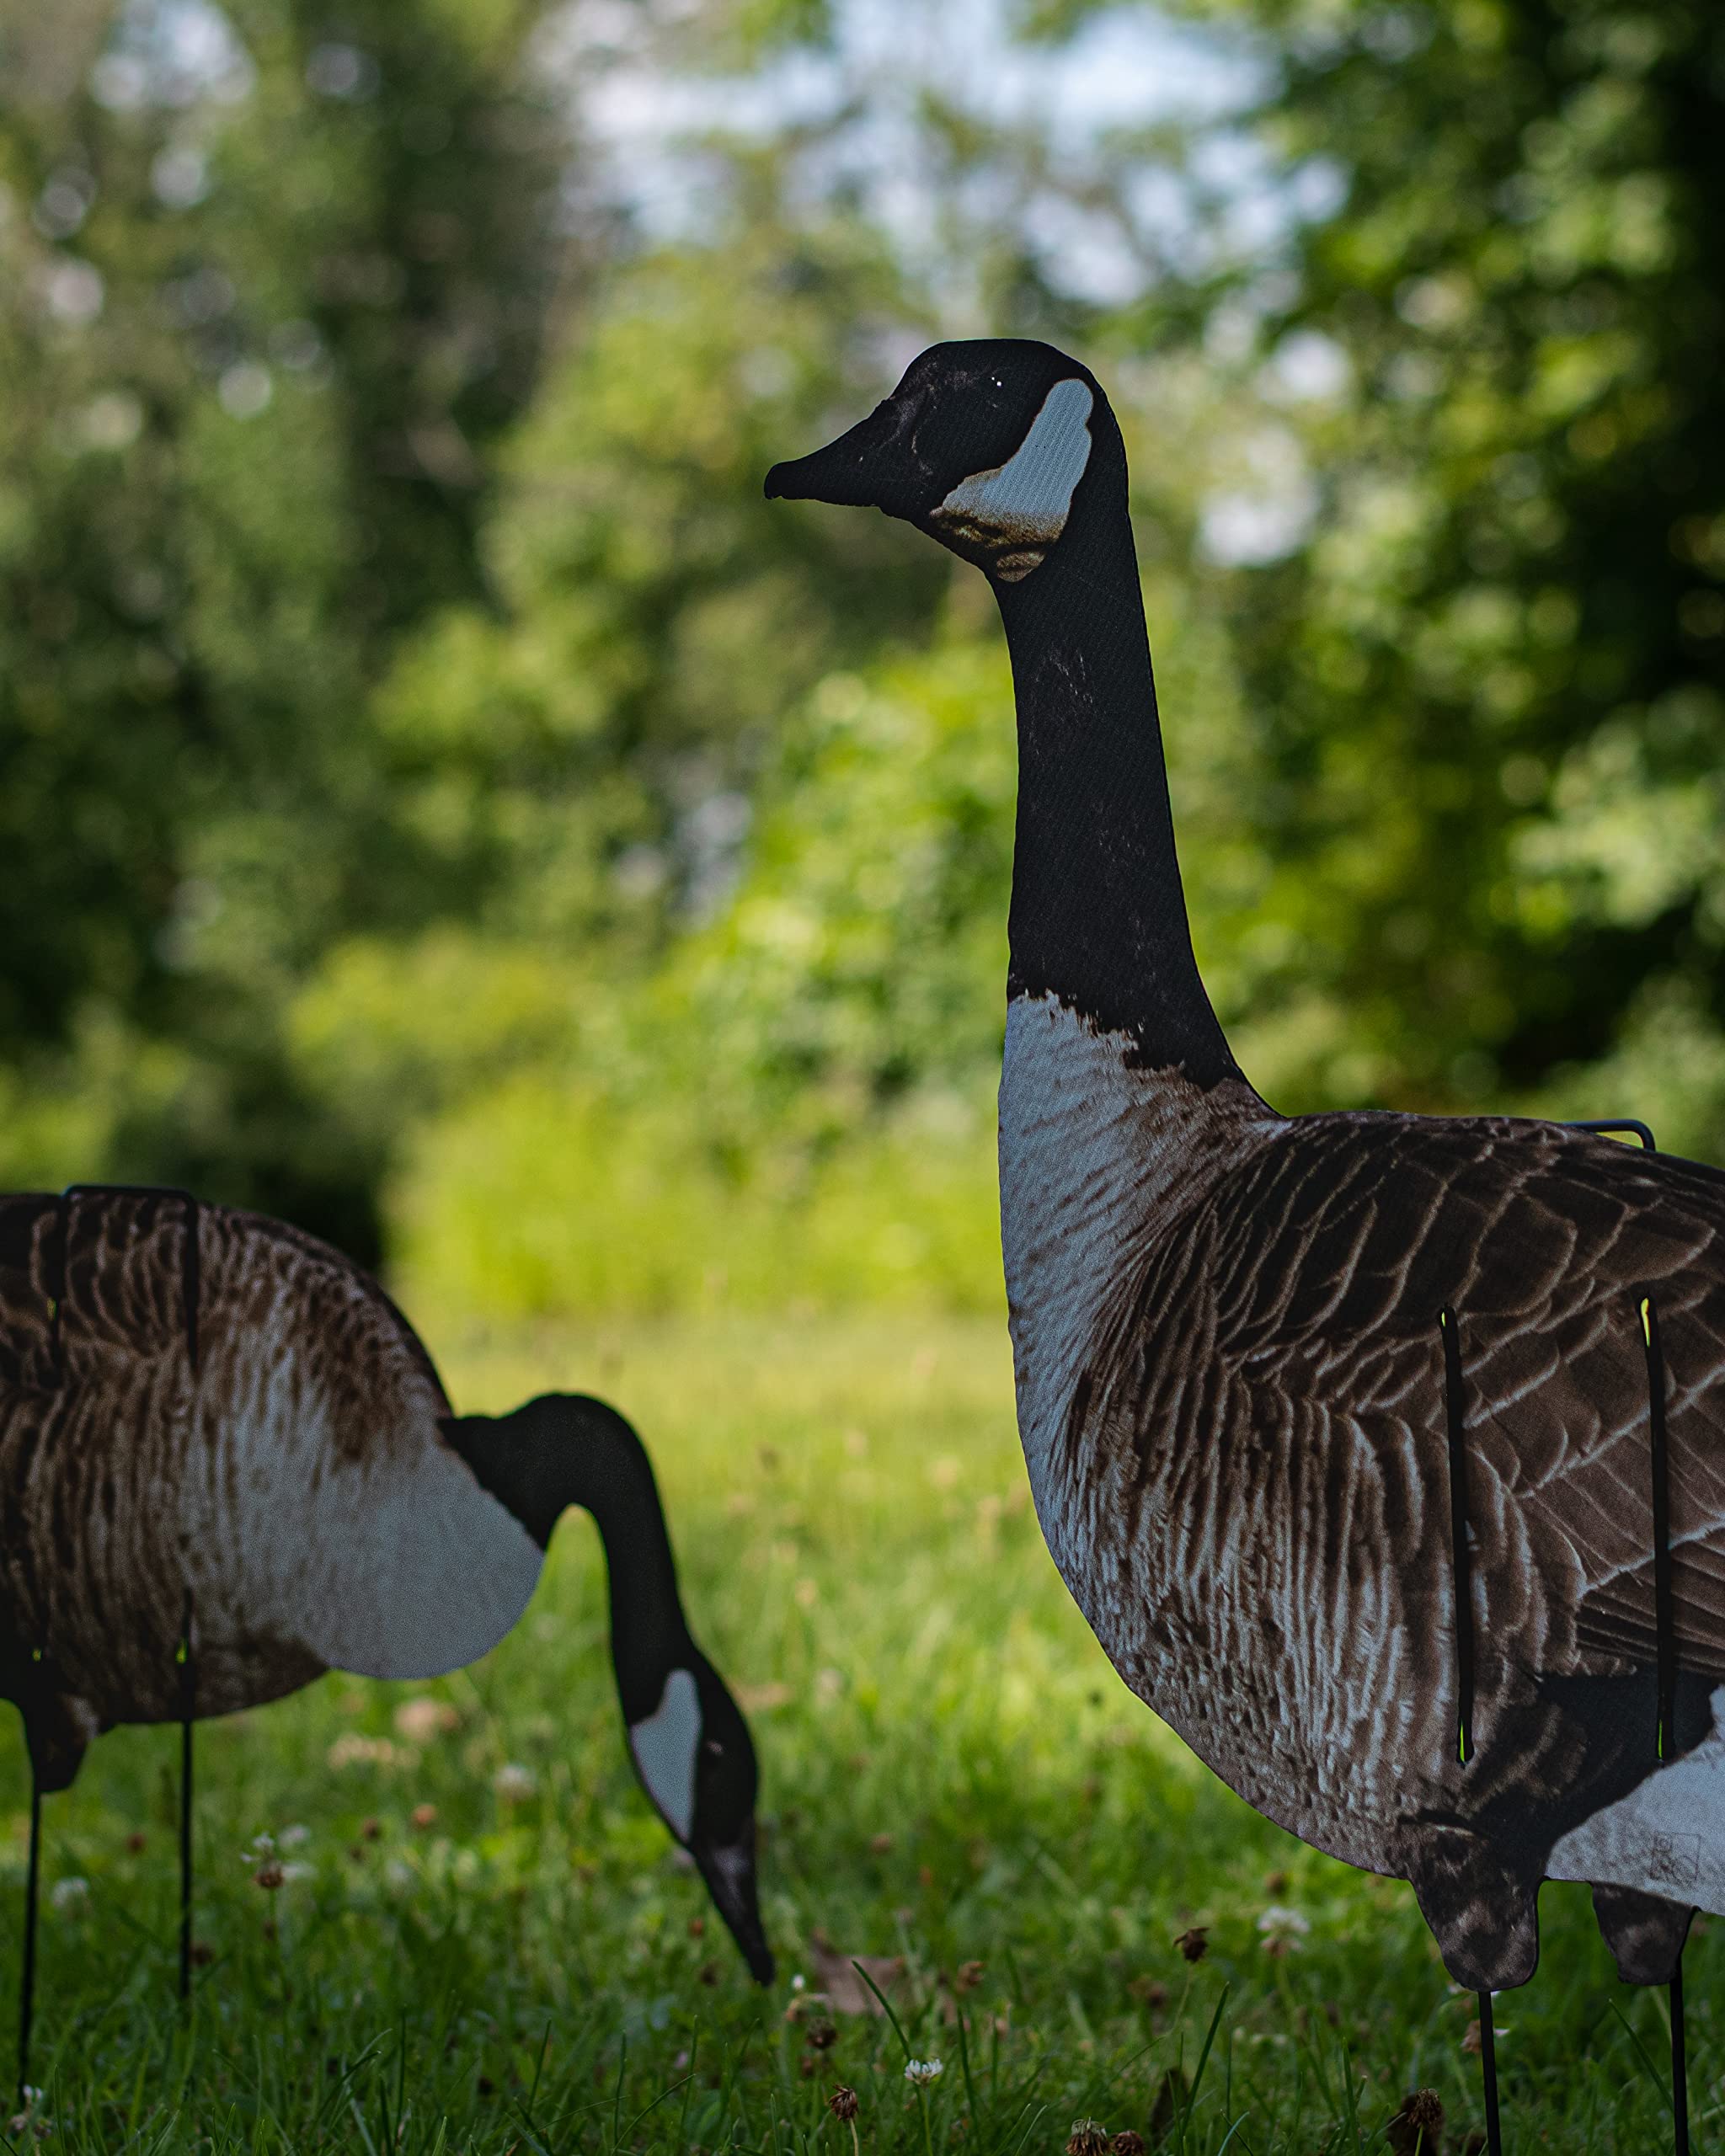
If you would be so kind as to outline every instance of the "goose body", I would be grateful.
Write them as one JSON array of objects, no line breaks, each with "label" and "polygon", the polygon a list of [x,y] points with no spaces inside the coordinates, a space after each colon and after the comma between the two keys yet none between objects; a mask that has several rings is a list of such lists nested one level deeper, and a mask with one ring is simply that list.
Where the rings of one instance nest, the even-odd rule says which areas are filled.
[{"label": "goose body", "polygon": [[[1671,1975],[1693,1905],[1725,1911],[1725,1175],[1548,1123],[1375,1113],[1279,1116],[1240,1072],[1197,974],[1181,889],[1117,424],[1089,371],[1044,344],[995,340],[933,347],[873,414],[823,451],[773,469],[768,494],[884,508],[984,569],[996,590],[1012,659],[1021,760],[999,1134],[1002,1235],[1021,1436],[1040,1523],[1059,1570],[1123,1678],[1242,1797],[1308,1842],[1358,1865],[1411,1880],[1452,1975],[1482,1992],[1525,1981],[1537,1957],[1535,1894],[1543,1876],[1587,1879],[1622,1973],[1641,1982]],[[1655,1385],[1668,1446],[1674,1697],[1661,1732],[1653,1452]]]},{"label": "goose body", "polygon": [[[0,1289],[0,1622],[15,1643],[50,1652],[68,1713],[93,1732],[116,1722],[177,1719],[182,1698],[177,1658],[188,1593],[195,1612],[200,1708],[215,1715],[264,1704],[333,1667],[381,1678],[429,1678],[476,1660],[510,1631],[531,1595],[544,1556],[518,1519],[481,1487],[443,1431],[451,1410],[428,1356],[381,1289],[331,1251],[274,1221],[212,1206],[190,1211],[173,1198],[115,1196],[74,1206],[62,1297],[51,1293],[61,1209],[54,1199],[11,1199],[0,1210],[7,1267]],[[195,1232],[200,1247],[195,1372],[182,1303],[184,1240]]]},{"label": "goose body", "polygon": [[[1040,1521],[1061,1574],[1124,1678],[1248,1802],[1311,1844],[1358,1865],[1413,1880],[1463,1974],[1532,1972],[1531,1893],[1541,1877],[1581,1879],[1725,1912],[1725,1748],[1716,1731],[1725,1655],[1725,1177],[1544,1123],[1375,1115],[1279,1118],[1233,1086],[1198,1102],[1090,1039],[1068,1071],[1113,1062],[1123,1144],[1062,1145],[1058,1092],[1017,1055],[1026,1030],[1065,1033],[1071,1017],[1014,1003],[1001,1098],[1004,1236],[1023,1435]],[[1640,1304],[1656,1297],[1669,1378],[1680,1766],[1658,1756],[1648,1375]],[[1444,1351],[1437,1313],[1455,1310],[1464,1362],[1476,1668],[1472,1758],[1461,1762]],[[1046,1279],[1071,1235],[1119,1253],[1067,1307]]]},{"label": "goose body", "polygon": [[280,1223],[161,1192],[104,1190],[0,1198],[0,1692],[22,1710],[38,1790],[69,1785],[91,1739],[115,1723],[180,1721],[190,1706],[181,1642],[189,1642],[195,1716],[224,1715],[280,1698],[331,1668],[380,1678],[430,1678],[477,1660],[511,1630],[534,1592],[555,1520],[570,1502],[585,1506],[599,1524],[610,1567],[613,1660],[633,1758],[655,1806],[693,1854],[757,1974],[772,1969],[754,1901],[754,1755],[740,1710],[687,1631],[650,1463],[630,1426],[599,1401],[550,1395],[505,1417],[456,1417],[425,1348],[377,1283],[331,1249]]}]

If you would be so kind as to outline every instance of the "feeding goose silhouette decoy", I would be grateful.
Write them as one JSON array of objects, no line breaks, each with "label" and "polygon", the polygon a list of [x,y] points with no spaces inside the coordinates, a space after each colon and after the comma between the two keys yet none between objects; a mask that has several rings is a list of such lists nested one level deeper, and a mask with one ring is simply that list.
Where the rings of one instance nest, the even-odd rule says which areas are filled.
[{"label": "feeding goose silhouette decoy", "polygon": [[879,508],[914,525],[988,575],[1011,648],[1020,760],[999,1140],[1002,1230],[1021,1435],[1039,1518],[1056,1565],[1123,1678],[1249,1803],[1322,1850],[1412,1882],[1451,1975],[1481,1995],[1489,2132],[1498,2145],[1488,1995],[1533,1973],[1541,1878],[1583,1879],[1625,1977],[1674,1981],[1692,1906],[1725,1911],[1725,1177],[1576,1128],[1504,1118],[1274,1113],[1241,1074],[1199,978],[1181,889],[1118,424],[1093,374],[1046,344],[1004,339],[934,346],[873,413],[829,446],[770,472],[767,495]]},{"label": "feeding goose silhouette decoy", "polygon": [[601,1400],[547,1395],[502,1417],[455,1417],[426,1350],[376,1283],[333,1250],[283,1224],[161,1191],[88,1188],[0,1198],[0,1694],[22,1710],[33,1777],[23,2042],[26,2044],[40,1796],[68,1787],[93,1736],[117,1722],[182,1722],[188,1789],[191,1721],[270,1701],[332,1668],[377,1678],[426,1678],[467,1665],[504,1638],[528,1605],[557,1519],[572,1504],[593,1515],[606,1554],[613,1665],[631,1754],[649,1798],[695,1862],[755,1977],[770,1982],[774,1967],[758,1915],[755,1865],[756,1761],[743,1715],[687,1628],[652,1465],[631,1425]]}]

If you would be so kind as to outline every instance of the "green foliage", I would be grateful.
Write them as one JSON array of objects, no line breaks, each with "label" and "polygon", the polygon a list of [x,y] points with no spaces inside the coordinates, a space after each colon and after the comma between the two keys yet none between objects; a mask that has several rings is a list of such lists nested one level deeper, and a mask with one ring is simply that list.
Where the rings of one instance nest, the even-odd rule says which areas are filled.
[{"label": "green foliage", "polygon": [[[642,1421],[663,1468],[698,1626],[752,1705],[766,1774],[766,1911],[781,1949],[905,1955],[905,2034],[948,2071],[916,2099],[884,2024],[844,2020],[833,2052],[747,1986],[628,1779],[604,1668],[597,1553],[569,1529],[521,1636],[444,1687],[456,1733],[409,1741],[385,1688],[337,1683],[206,1737],[201,1929],[218,1956],[184,2025],[170,1998],[171,1874],[163,1732],[116,1732],[50,1816],[50,1877],[92,1882],[49,1919],[40,2031],[56,2142],[72,2148],[844,2148],[825,2089],[857,2085],[868,2147],[1017,2155],[1092,2115],[1194,2155],[1371,2148],[1407,2088],[1432,2083],[1460,2124],[1477,2116],[1476,2062],[1408,1897],[1301,1852],[1189,1768],[1118,1688],[1042,1555],[1011,1438],[991,1164],[1015,776],[1004,655],[980,582],[884,520],[761,501],[763,469],[854,419],[930,336],[1000,328],[1081,348],[1110,385],[1123,426],[1199,957],[1246,1067],[1283,1107],[1377,1102],[1643,1114],[1679,1150],[1725,1153],[1724,502],[1716,247],[1725,19],[1673,0],[1190,0],[1188,20],[1261,68],[1231,121],[1140,131],[1084,163],[941,79],[891,85],[896,220],[853,174],[873,93],[707,153],[702,216],[669,238],[596,211],[533,0],[238,0],[221,13],[151,0],[0,3],[0,1179],[166,1178],[284,1213],[390,1265],[416,1314],[461,1330],[473,1406],[596,1382]],[[1638,2153],[1663,2131],[1657,2007],[1616,1991],[1578,1891],[1552,1890],[1542,1975],[1515,2003],[1502,2063],[1518,2133]],[[840,9],[810,0],[611,12],[672,71],[748,70],[844,49]],[[1103,233],[1162,274],[1118,303],[1074,296],[1057,232]],[[312,1870],[268,1904],[238,1852],[297,1817]],[[1266,1958],[1256,1919],[1274,1901],[1311,1919],[1298,1956]],[[1047,0],[1013,20],[1064,36],[1117,9]],[[1220,2018],[1190,2118],[1160,2100]],[[1693,2084],[1717,2078],[1701,1940]],[[953,1982],[974,1958],[969,2070],[958,2054]],[[1195,1977],[1171,1945],[1195,1920],[1212,1943]],[[511,1806],[490,1778],[514,1759],[538,1786]],[[1249,140],[1263,196],[1231,195]]]},{"label": "green foliage", "polygon": [[[420,981],[360,963],[305,1011],[302,1034],[321,1033],[350,1092],[368,1056],[378,1059],[377,1102],[395,1110],[415,1097],[414,1070],[464,1073],[446,1111],[427,1122],[401,1177],[392,1241],[403,1280],[433,1305],[518,1312],[734,1302],[748,1306],[932,1298],[955,1307],[996,1307],[1001,1295],[994,1202],[992,1087],[999,1053],[1012,772],[1004,660],[993,648],[964,641],[898,666],[873,689],[854,674],[830,675],[791,718],[779,769],[762,800],[747,879],[709,927],[683,936],[649,985],[622,995],[603,979],[565,980],[568,1005],[529,961],[499,964],[491,990],[445,1002],[455,1025],[426,1034]],[[460,977],[446,949],[422,954],[441,996]],[[523,1008],[560,1036],[531,1043],[514,1027]]]},{"label": "green foliage", "polygon": [[680,910],[709,909],[729,854],[728,798],[770,765],[786,715],[820,673],[922,633],[943,582],[937,563],[884,524],[815,532],[791,522],[762,499],[760,478],[785,440],[811,433],[867,392],[857,328],[889,314],[895,280],[877,242],[841,223],[796,231],[778,221],[768,200],[715,248],[654,253],[617,269],[594,294],[579,334],[548,371],[531,414],[510,444],[484,549],[500,611],[451,611],[406,649],[379,705],[403,823],[442,866],[446,903],[466,903],[489,925],[574,943],[605,935],[651,949]]},{"label": "green foliage", "polygon": [[[761,500],[764,467],[853,419],[929,336],[987,327],[1053,336],[1099,366],[1126,429],[1177,815],[1199,960],[1246,1067],[1277,1104],[1640,1112],[1677,1148],[1725,1150],[1724,803],[1725,492],[1708,211],[1720,195],[1721,29],[1707,11],[1611,0],[1193,0],[1191,28],[1254,62],[1231,119],[1143,129],[1074,158],[1035,122],[981,110],[936,68],[770,131],[705,144],[700,214],[669,237],[598,213],[532,6],[247,0],[190,72],[158,6],[8,8],[0,306],[0,1169],[8,1180],[163,1177],[285,1212],[396,1267],[440,1307],[537,1310],[881,1296],[992,1308],[996,1294],[990,1155],[1015,774],[999,632],[979,581],[885,520]],[[849,49],[830,8],[739,2],[606,33],[705,90]],[[1103,236],[1147,272],[1125,299],[1074,296],[1053,232]],[[909,220],[855,179],[856,126],[884,128],[927,196]],[[1015,11],[1015,37],[1076,35],[1116,10],[1077,1]]]},{"label": "green foliage", "polygon": [[376,1160],[296,1084],[277,1033],[285,995],[345,923],[419,911],[412,856],[377,842],[382,771],[365,713],[368,690],[403,629],[432,606],[483,589],[476,548],[489,448],[530,387],[559,246],[548,224],[555,131],[517,82],[531,8],[380,4],[345,8],[338,31],[318,6],[260,0],[219,15],[148,3],[45,10],[9,2],[0,13],[0,841],[9,865],[0,894],[0,1048],[15,1089],[40,1098],[74,1085],[100,1101],[103,1043],[120,1038],[141,1070],[177,1069],[168,1102],[140,1094],[84,1121],[92,1150],[67,1161],[40,1114],[5,1143],[13,1174],[148,1173],[275,1205],[367,1247]]},{"label": "green foliage", "polygon": [[700,1017],[725,1080],[764,1102],[772,1118],[836,1141],[867,1111],[932,1088],[968,1096],[981,1075],[991,1081],[1001,1049],[1015,766],[1006,654],[995,640],[954,639],[915,659],[885,664],[869,678],[837,671],[820,683],[781,761],[743,883],[719,921],[685,945],[670,980],[686,1010]]},{"label": "green foliage", "polygon": [[[99,1739],[72,1792],[48,1799],[35,2072],[56,2148],[97,2152],[509,2151],[851,2151],[824,2100],[838,2082],[859,2092],[858,2145],[913,2156],[935,2149],[1058,2152],[1077,2117],[1139,2132],[1162,2156],[1381,2153],[1385,2124],[1414,2086],[1439,2090],[1457,2148],[1480,2120],[1478,2060],[1463,2047],[1472,2005],[1448,1986],[1407,1889],[1319,1857],[1248,1811],[1178,1747],[1115,1678],[1042,1550],[1012,1430],[1010,1357],[996,1318],[941,1325],[857,1319],[614,1327],[577,1342],[558,1330],[471,1343],[446,1371],[461,1406],[499,1411],[548,1383],[616,1391],[654,1445],[695,1630],[748,1705],[762,1767],[762,1911],[782,1965],[777,1988],[758,1992],[632,1776],[606,1660],[604,1566],[590,1525],[565,1521],[535,1600],[513,1636],[470,1671],[425,1687],[331,1678],[287,1701],[203,1727],[198,1748],[198,1937],[210,1951],[189,2016],[175,2001],[174,1732],[120,1730]],[[1533,1984],[1498,2002],[1510,2144],[1641,2156],[1668,2136],[1660,1996],[1617,1986],[1581,1887],[1543,1894],[1546,1952]],[[883,2019],[824,2011],[818,1935],[833,1956],[905,1957],[892,2006],[916,2054],[943,2063],[925,2098],[906,2088],[899,2038]],[[0,1731],[0,1996],[13,1996],[28,1769],[13,1717]],[[1720,1930],[1689,1947],[1690,2072],[1699,2124],[1719,2066]],[[253,1838],[297,1825],[285,1885],[259,1889]],[[1214,2019],[1217,2034],[1185,2121],[1163,2091],[1170,2068],[1193,2072]],[[1265,1952],[1273,1908],[1308,1924],[1283,1959]],[[1203,1925],[1209,1952],[1193,1967],[1173,1941]]]},{"label": "green foliage", "polygon": [[678,1093],[665,1109],[638,1097],[624,1104],[562,1079],[522,1076],[478,1094],[430,1124],[408,1158],[391,1226],[398,1281],[415,1307],[454,1318],[473,1310],[516,1315],[717,1309],[814,1310],[867,1305],[1001,1310],[992,1131],[966,1102],[921,1102],[825,1150],[768,1126],[750,1148],[727,1156]]},{"label": "green foliage", "polygon": [[[1284,166],[1330,173],[1335,205],[1290,230],[1277,276],[1258,259],[1192,298],[1212,324],[1227,316],[1299,445],[1316,490],[1311,530],[1289,558],[1237,578],[1231,621],[1247,694],[1264,718],[1264,780],[1248,812],[1278,873],[1268,907],[1290,930],[1280,982],[1263,985],[1268,1004],[1322,999],[1338,1016],[1315,1033],[1300,1098],[1454,1107],[1562,1097],[1604,1113],[1649,1105],[1607,1091],[1645,1068],[1671,1012],[1711,1071],[1667,1133],[1712,1153],[1725,1146],[1725,985],[1718,776],[1725,760],[1725,454],[1717,350],[1725,313],[1709,268],[1724,176],[1725,27],[1714,12],[1595,0],[1469,0],[1467,6],[1265,3],[1213,13],[1258,24],[1281,52],[1280,75],[1252,120]],[[1294,394],[1317,360],[1322,393]]]}]

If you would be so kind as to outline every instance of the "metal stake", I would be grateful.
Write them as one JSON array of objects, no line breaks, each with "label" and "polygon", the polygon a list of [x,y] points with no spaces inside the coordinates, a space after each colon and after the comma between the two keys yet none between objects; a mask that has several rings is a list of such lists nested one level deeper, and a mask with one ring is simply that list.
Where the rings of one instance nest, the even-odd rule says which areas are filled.
[{"label": "metal stake", "polygon": [[1482,2074],[1485,2103],[1488,2156],[1502,2156],[1492,2001],[1492,1993],[1487,1989],[1477,1993]]},{"label": "metal stake", "polygon": [[181,1884],[179,1935],[179,1997],[184,2003],[190,1996],[193,1940],[193,1854],[194,1735],[195,1709],[195,1671],[192,1641],[192,1597],[189,1588],[184,1596],[183,1635],[179,1650],[181,1700],[181,1748],[179,1848]]},{"label": "metal stake", "polygon": [[[1674,1586],[1670,1545],[1669,1484],[1665,1373],[1656,1297],[1650,1294],[1642,1300],[1639,1310],[1648,1377],[1651,1486],[1653,1545],[1656,1646],[1655,1754],[1663,1762],[1674,1754],[1674,1700],[1677,1674]],[[1672,2104],[1675,2156],[1688,2156],[1689,2141],[1686,2087],[1686,2053],[1680,1950],[1669,1987],[1672,2068]]]},{"label": "metal stake", "polygon": [[28,2105],[29,2055],[32,2025],[39,1893],[41,1798],[40,1781],[32,1759],[30,1819],[20,1993],[19,2048],[19,2106],[22,2111]]},{"label": "metal stake", "polygon": [[1465,1424],[1466,1412],[1458,1317],[1447,1305],[1439,1315],[1444,1365],[1450,1481],[1452,1568],[1457,1693],[1457,1757],[1464,1766],[1471,1761],[1475,1672],[1471,1554],[1468,1536],[1468,1483]]}]

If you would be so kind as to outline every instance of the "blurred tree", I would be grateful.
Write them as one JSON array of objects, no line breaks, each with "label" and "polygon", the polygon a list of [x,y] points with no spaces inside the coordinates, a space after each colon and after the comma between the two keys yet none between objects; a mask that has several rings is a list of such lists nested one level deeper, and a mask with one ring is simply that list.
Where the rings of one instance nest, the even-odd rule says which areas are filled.
[{"label": "blurred tree", "polygon": [[[956,291],[993,326],[1077,341],[1108,371],[1130,435],[1194,922],[1210,982],[1249,1069],[1289,1108],[1382,1101],[1439,1110],[1493,1105],[1648,1114],[1670,1145],[1725,1151],[1725,440],[1709,227],[1724,201],[1725,18],[1618,0],[1210,1],[1190,13],[1246,43],[1240,109],[1187,135],[1178,212],[1139,253],[1155,277],[1118,308],[1061,296],[1059,253],[1039,244],[1056,175],[1033,139],[975,124],[937,91],[918,108],[943,217],[982,173],[997,218],[979,243],[958,213],[943,256],[898,258],[929,319]],[[975,1105],[995,1054],[999,969],[986,962],[1004,900],[1007,798],[989,778],[1006,737],[1000,683],[963,648],[994,633],[977,616],[948,617],[937,664],[878,662],[829,681],[788,731],[744,883],[722,921],[683,944],[650,1001],[662,1083],[742,1160],[858,1137],[921,1089]],[[1142,240],[1141,182],[1182,155],[1165,128],[1119,138],[1113,171],[1077,189],[1073,206]],[[1033,12],[1033,26],[1068,34],[1117,9],[1058,5]],[[852,603],[870,588],[841,552],[819,565]],[[708,1061],[680,1079],[676,1043],[699,1039]],[[807,540],[850,545],[814,517]],[[655,672],[654,709],[676,703]]]},{"label": "blurred tree", "polygon": [[[368,1251],[380,1193],[419,1282],[538,1308],[565,1292],[670,1300],[719,1273],[766,1300],[792,1283],[993,1294],[986,1132],[997,1043],[1013,772],[999,632],[980,584],[886,520],[763,504],[764,467],[852,419],[931,335],[1017,331],[1081,348],[1107,378],[1125,430],[1199,958],[1247,1067],[1279,1104],[1525,1105],[1647,1113],[1673,1145],[1725,1150],[1725,494],[1709,220],[1721,201],[1721,21],[1668,0],[1187,0],[1211,59],[1208,116],[1076,136],[1034,92],[1059,47],[1145,19],[1097,0],[1040,0],[1004,13],[997,82],[955,64],[943,15],[795,0],[558,8],[535,0],[143,0],[39,11],[1,0],[0,830],[0,1160],[18,1173],[173,1175],[288,1213]],[[628,103],[662,89],[738,125],[673,156],[639,137],[620,195],[560,120],[611,52]]]},{"label": "blurred tree", "polygon": [[763,500],[760,477],[784,440],[813,434],[864,394],[883,342],[916,340],[894,268],[875,233],[840,220],[793,225],[777,214],[769,164],[745,175],[745,198],[726,233],[702,246],[651,248],[605,275],[507,452],[484,551],[500,607],[452,607],[406,649],[380,705],[402,823],[442,864],[441,904],[497,933],[554,939],[567,951],[606,941],[616,964],[645,963],[671,930],[709,915],[728,891],[750,814],[749,790],[773,760],[786,715],[822,671],[927,632],[947,580],[939,565],[882,521],[846,532],[800,531]]},{"label": "blurred tree", "polygon": [[[1237,124],[1265,152],[1280,196],[1279,239],[1243,249],[1215,225],[1210,274],[1151,292],[1139,315],[1143,340],[1164,344],[1181,320],[1262,399],[1266,425],[1238,445],[1249,467],[1210,521],[1215,550],[1234,561],[1232,628],[1262,744],[1261,784],[1243,804],[1277,869],[1262,909],[1268,935],[1234,990],[1286,1105],[1376,1099],[1439,1108],[1520,1101],[1652,1116],[1669,1143],[1725,1151],[1725,381],[1717,227],[1725,207],[1725,13],[1668,0],[1209,0],[1195,14],[1258,32],[1268,65],[1262,94]],[[1088,9],[1044,10],[1069,26]]]},{"label": "blurred tree", "polygon": [[[999,1293],[992,1159],[1015,777],[1009,677],[992,601],[976,576],[888,520],[762,501],[767,465],[847,425],[937,329],[937,300],[866,219],[798,195],[796,143],[732,154],[733,202],[692,242],[648,248],[603,278],[512,446],[487,547],[502,614],[455,607],[408,644],[380,703],[403,818],[446,852],[447,917],[407,951],[355,938],[299,999],[295,1033],[315,1081],[407,1141],[392,1243],[419,1300],[527,1310],[633,1299],[676,1300],[723,1277],[732,1296],[907,1293],[992,1307]],[[1202,719],[1174,744],[1202,937],[1214,953],[1259,892],[1258,862],[1238,844],[1245,748],[1226,648],[1185,568],[1213,404],[1199,370],[1175,360],[1147,375],[1117,348],[1153,574],[1165,687]],[[1097,315],[1010,258],[1029,243],[1010,223],[993,237],[991,273],[1024,328],[1094,344]]]},{"label": "blurred tree", "polygon": [[288,1213],[370,1254],[377,1162],[299,1086],[279,1038],[285,993],[339,923],[356,914],[412,917],[420,884],[380,808],[380,762],[367,744],[367,691],[403,631],[429,609],[486,589],[477,547],[490,445],[523,408],[568,248],[555,211],[568,145],[524,83],[522,57],[544,9],[528,0],[77,0],[56,8],[0,0],[0,1062],[13,1174],[63,1164],[65,1096],[79,1094],[77,1172],[168,1177]]}]

